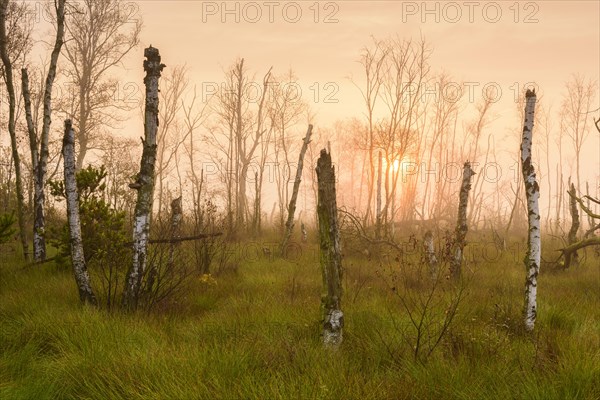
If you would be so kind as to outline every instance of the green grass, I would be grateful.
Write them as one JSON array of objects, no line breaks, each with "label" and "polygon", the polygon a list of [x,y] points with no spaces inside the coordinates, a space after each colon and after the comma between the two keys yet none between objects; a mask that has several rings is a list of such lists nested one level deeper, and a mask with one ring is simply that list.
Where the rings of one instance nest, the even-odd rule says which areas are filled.
[{"label": "green grass", "polygon": [[345,258],[344,343],[337,352],[324,351],[319,340],[319,310],[321,278],[313,247],[304,249],[302,257],[294,261],[263,259],[240,263],[238,272],[216,277],[216,286],[206,285],[196,279],[180,301],[150,314],[110,313],[80,306],[72,274],[51,265],[25,267],[17,261],[2,262],[0,269],[0,398],[5,399],[428,399],[600,399],[600,262],[589,250],[586,264],[567,271],[540,274],[538,296],[539,312],[535,333],[526,335],[521,328],[524,270],[519,258],[509,254],[491,263],[471,262],[468,267],[472,272],[465,299],[460,305],[455,325],[427,362],[414,362],[409,346],[396,328],[408,320],[394,295],[375,272],[381,267],[376,260]]}]

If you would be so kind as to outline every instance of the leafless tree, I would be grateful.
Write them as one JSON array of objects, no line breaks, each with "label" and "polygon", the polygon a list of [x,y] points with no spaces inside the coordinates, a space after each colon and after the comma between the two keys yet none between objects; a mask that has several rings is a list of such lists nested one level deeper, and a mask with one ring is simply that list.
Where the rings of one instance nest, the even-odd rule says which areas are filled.
[{"label": "leafless tree", "polygon": [[574,75],[571,80],[566,83],[566,93],[563,99],[561,110],[561,115],[564,119],[561,127],[568,138],[572,141],[572,145],[575,152],[575,161],[577,185],[577,192],[581,193],[580,171],[581,157],[581,151],[590,132],[589,116],[592,104],[597,94],[597,83],[578,75]]},{"label": "leafless tree", "polygon": [[18,149],[18,144],[16,128],[17,98],[16,99],[13,71],[13,65],[21,60],[22,64],[25,56],[31,48],[32,44],[31,34],[33,26],[28,16],[29,10],[26,4],[8,0],[0,0],[0,55],[3,67],[1,71],[2,77],[7,89],[9,110],[8,123],[15,177],[15,187],[17,203],[17,216],[21,243],[24,259],[28,259],[29,255],[24,208],[24,195],[21,159]]},{"label": "leafless tree", "polygon": [[211,159],[218,165],[224,182],[226,186],[226,194],[228,229],[231,235],[237,228],[243,228],[249,219],[250,210],[247,198],[247,186],[251,164],[255,158],[257,150],[267,131],[266,122],[266,114],[268,98],[271,92],[269,88],[272,80],[271,69],[265,74],[261,84],[254,82],[245,65],[244,59],[239,59],[234,64],[225,74],[225,79],[214,99],[212,106],[216,118],[209,127],[206,140],[218,150],[218,154],[210,154]]},{"label": "leafless tree", "polygon": [[291,70],[282,76],[273,78],[272,92],[272,98],[269,104],[268,115],[273,128],[272,139],[272,151],[275,181],[277,186],[278,204],[279,210],[278,227],[283,233],[286,214],[286,209],[290,201],[289,185],[292,179],[293,161],[299,140],[293,135],[292,127],[299,122],[300,117],[306,110],[306,105],[302,100],[295,85],[297,78]]},{"label": "leafless tree", "polygon": [[[384,226],[394,220],[396,195],[398,186],[398,179],[401,174],[398,164],[418,141],[419,132],[419,119],[423,117],[424,105],[423,96],[424,84],[430,72],[428,61],[430,50],[424,41],[402,40],[398,38],[391,38],[374,42],[374,48],[364,50],[361,62],[364,67],[366,76],[366,89],[361,89],[367,110],[366,114],[368,127],[366,140],[370,161],[369,192],[365,221],[369,221],[373,199],[373,190],[375,179],[375,169],[374,152],[377,148],[383,151],[385,162],[383,177],[385,193],[382,215]],[[416,191],[407,190],[404,192],[408,214],[413,213]],[[379,112],[383,117],[377,120],[373,117]]]},{"label": "leafless tree", "polygon": [[124,57],[138,45],[140,32],[142,27],[141,16],[132,14],[134,9],[130,12],[124,12],[130,8],[126,8],[120,0],[83,0],[69,3],[69,18],[66,25],[67,36],[64,54],[68,67],[63,71],[73,88],[73,92],[67,92],[60,107],[74,117],[74,123],[78,126],[77,139],[79,146],[77,157],[77,170],[81,169],[85,158],[89,150],[99,148],[98,140],[103,127],[112,126],[120,120],[118,110],[131,110],[138,101],[132,94],[137,94],[137,87],[132,83],[125,83],[108,77],[108,73],[115,67],[121,65]]}]

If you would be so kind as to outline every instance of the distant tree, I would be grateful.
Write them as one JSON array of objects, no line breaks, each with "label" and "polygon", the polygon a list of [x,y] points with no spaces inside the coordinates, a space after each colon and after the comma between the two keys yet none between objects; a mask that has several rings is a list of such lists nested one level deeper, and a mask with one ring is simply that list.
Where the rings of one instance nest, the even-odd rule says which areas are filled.
[{"label": "distant tree", "polygon": [[69,19],[66,25],[67,37],[64,54],[68,65],[63,71],[75,91],[66,93],[63,104],[60,105],[63,110],[74,116],[74,124],[78,127],[76,140],[79,145],[76,162],[77,170],[81,169],[88,151],[99,146],[100,129],[104,126],[110,126],[119,121],[118,111],[132,108],[134,99],[119,99],[120,93],[125,90],[129,93],[123,82],[107,77],[114,67],[121,65],[123,58],[138,45],[142,24],[140,15],[133,15],[135,8],[129,13],[123,11],[128,9],[120,0],[83,0],[69,3]]},{"label": "distant tree", "polygon": [[273,78],[271,93],[272,97],[267,111],[272,128],[272,157],[279,209],[278,228],[283,233],[290,200],[290,183],[292,179],[294,158],[296,148],[301,139],[292,136],[292,127],[299,122],[300,117],[306,110],[306,105],[300,97],[295,85],[297,78],[293,71],[289,70],[285,75]]},{"label": "distant tree", "polygon": [[563,99],[561,110],[561,114],[564,119],[561,128],[564,129],[564,134],[571,140],[573,148],[575,152],[575,159],[577,186],[577,192],[581,193],[580,177],[581,151],[590,132],[590,110],[597,93],[597,83],[578,75],[574,75],[571,80],[566,83],[566,92]]},{"label": "distant tree", "polygon": [[267,130],[265,126],[265,116],[267,99],[269,95],[269,85],[271,81],[271,68],[265,74],[260,86],[255,85],[245,65],[244,59],[238,59],[225,73],[225,80],[212,100],[211,109],[216,117],[209,126],[205,140],[217,150],[215,154],[209,154],[210,158],[217,164],[226,187],[227,221],[228,229],[231,234],[238,228],[242,228],[249,219],[250,209],[247,198],[247,185],[251,164]]},{"label": "distant tree", "polygon": [[27,53],[32,44],[31,37],[32,24],[23,24],[29,20],[28,15],[29,11],[25,3],[19,3],[8,0],[0,0],[0,55],[3,67],[1,71],[3,80],[7,88],[9,111],[8,124],[15,175],[15,185],[17,204],[17,216],[23,255],[26,261],[29,257],[29,247],[27,239],[24,212],[24,200],[23,183],[21,169],[21,158],[19,153],[16,129],[16,107],[17,101],[13,73],[13,64]]}]

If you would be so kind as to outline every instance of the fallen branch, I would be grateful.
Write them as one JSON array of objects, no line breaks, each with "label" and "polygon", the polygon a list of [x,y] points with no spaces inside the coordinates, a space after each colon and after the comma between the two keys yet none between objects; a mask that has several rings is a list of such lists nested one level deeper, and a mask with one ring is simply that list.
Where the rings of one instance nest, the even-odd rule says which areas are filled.
[{"label": "fallen branch", "polygon": [[600,237],[596,237],[594,238],[586,239],[572,244],[564,248],[556,250],[562,252],[563,255],[568,254],[570,254],[582,248],[595,245],[600,245]]},{"label": "fallen branch", "polygon": [[[581,207],[584,212],[588,215],[595,219],[600,219],[600,214],[596,214],[586,206],[583,202],[582,198],[577,197],[573,192],[567,191],[567,192]],[[597,203],[600,204],[598,200],[591,197],[587,195],[586,195],[582,197]]]},{"label": "fallen branch", "polygon": [[598,224],[592,227],[587,231],[585,233],[583,237],[586,238],[596,231],[600,229],[600,223],[598,223]]},{"label": "fallen branch", "polygon": [[[205,239],[210,237],[214,237],[221,236],[222,232],[217,233],[203,234],[192,236],[164,239],[160,239],[148,240],[149,244],[162,244],[167,243],[171,244],[185,241],[200,240]],[[127,246],[131,246],[135,243],[131,242],[126,242],[125,245]]]},{"label": "fallen branch", "polygon": [[351,222],[355,226],[358,237],[365,241],[371,245],[381,245],[379,244],[387,245],[397,250],[402,254],[403,252],[402,246],[392,241],[385,240],[381,239],[376,239],[368,236],[362,224],[356,216],[345,210],[340,208],[338,212],[348,217]]}]

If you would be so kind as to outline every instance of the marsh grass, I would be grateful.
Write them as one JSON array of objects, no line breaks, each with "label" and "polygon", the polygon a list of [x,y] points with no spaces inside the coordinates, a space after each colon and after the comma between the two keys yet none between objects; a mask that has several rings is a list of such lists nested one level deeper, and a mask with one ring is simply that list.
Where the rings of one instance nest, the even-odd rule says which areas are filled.
[{"label": "marsh grass", "polygon": [[267,256],[234,257],[236,272],[220,274],[214,284],[195,276],[183,296],[152,311],[130,315],[80,306],[71,272],[50,265],[26,267],[6,255],[0,267],[0,399],[446,399],[600,399],[600,262],[589,253],[584,264],[565,272],[539,275],[539,316],[534,334],[527,334],[520,328],[524,271],[521,261],[510,254],[489,262],[480,261],[468,265],[474,276],[458,309],[455,323],[435,352],[424,362],[416,362],[406,341],[399,337],[395,324],[408,322],[396,297],[377,275],[378,263],[355,256],[344,259],[344,282],[345,340],[338,352],[325,352],[320,341],[319,310],[321,277],[313,245],[307,245],[289,261]]}]

